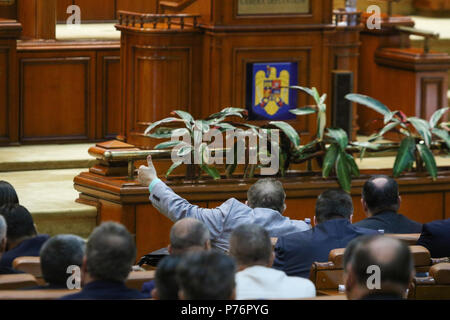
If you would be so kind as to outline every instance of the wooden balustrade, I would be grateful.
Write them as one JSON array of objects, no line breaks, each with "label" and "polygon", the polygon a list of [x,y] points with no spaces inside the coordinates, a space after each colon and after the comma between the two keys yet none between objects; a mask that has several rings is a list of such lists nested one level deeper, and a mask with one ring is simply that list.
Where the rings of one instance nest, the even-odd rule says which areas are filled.
[{"label": "wooden balustrade", "polygon": [[144,30],[152,29],[165,30],[179,29],[183,30],[186,28],[196,28],[198,25],[198,21],[199,15],[189,14],[146,14],[124,11],[119,11],[118,14],[119,18],[119,22],[117,26],[118,29],[128,28],[139,29],[146,29]]}]

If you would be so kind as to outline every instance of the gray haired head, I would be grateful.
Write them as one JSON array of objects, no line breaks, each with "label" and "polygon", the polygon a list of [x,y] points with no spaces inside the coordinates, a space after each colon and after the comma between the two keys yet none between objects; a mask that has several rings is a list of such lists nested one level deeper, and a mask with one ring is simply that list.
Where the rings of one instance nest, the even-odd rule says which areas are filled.
[{"label": "gray haired head", "polygon": [[45,242],[41,249],[40,255],[42,274],[45,281],[50,284],[55,285],[66,286],[67,278],[71,275],[67,273],[68,266],[76,266],[81,267],[85,250],[85,241],[81,237],[74,235],[70,235],[57,235]]},{"label": "gray haired head", "polygon": [[127,278],[135,261],[136,255],[136,247],[133,238],[126,228],[120,224],[112,222],[106,222],[95,228],[88,240],[86,249],[87,271],[91,277],[97,280],[104,280],[109,281],[124,282]]},{"label": "gray haired head", "polygon": [[0,216],[0,242],[4,239],[6,238],[7,232],[7,225],[5,219],[1,214]]},{"label": "gray haired head", "polygon": [[266,178],[259,180],[249,188],[247,194],[248,206],[252,208],[268,208],[283,213],[285,209],[285,201],[286,195],[283,186],[280,181],[272,178]]}]

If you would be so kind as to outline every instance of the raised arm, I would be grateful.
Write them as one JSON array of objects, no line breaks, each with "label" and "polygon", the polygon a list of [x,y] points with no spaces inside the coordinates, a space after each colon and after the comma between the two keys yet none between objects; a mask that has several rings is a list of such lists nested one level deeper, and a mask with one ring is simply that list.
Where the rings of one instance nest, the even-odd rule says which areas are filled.
[{"label": "raised arm", "polygon": [[139,169],[138,179],[141,184],[149,187],[150,195],[150,200],[155,208],[174,222],[187,217],[195,218],[205,223],[210,231],[212,238],[218,237],[222,233],[223,222],[232,204],[232,202],[227,201],[218,208],[212,209],[202,208],[196,205],[191,204],[185,199],[176,194],[176,193],[157,177],[156,171],[152,162],[151,156],[147,157],[148,166],[141,166]]}]

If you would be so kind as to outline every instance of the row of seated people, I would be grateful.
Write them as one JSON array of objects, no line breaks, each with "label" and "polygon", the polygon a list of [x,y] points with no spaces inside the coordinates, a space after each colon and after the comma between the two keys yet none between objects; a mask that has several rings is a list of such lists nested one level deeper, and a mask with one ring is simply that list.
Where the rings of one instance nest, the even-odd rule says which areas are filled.
[{"label": "row of seated people", "polygon": [[[412,285],[410,298],[449,298],[450,263],[442,263],[429,267],[433,262],[428,251],[422,246],[409,246],[398,239],[380,235],[367,235],[356,238],[350,242],[346,249],[331,250],[328,264],[314,262],[311,271],[311,281],[300,277],[290,277],[281,271],[271,268],[274,256],[273,248],[268,232],[261,226],[254,224],[239,225],[231,234],[229,256],[211,248],[208,230],[202,222],[191,218],[186,218],[176,222],[171,231],[171,243],[168,249],[170,254],[159,262],[156,272],[129,272],[134,258],[130,254],[134,247],[130,235],[123,226],[113,223],[104,223],[94,231],[85,247],[84,241],[75,236],[61,235],[53,237],[43,245],[40,258],[20,257],[14,260],[13,267],[37,274],[37,265],[47,285],[31,287],[26,291],[0,292],[0,299],[35,298],[56,298],[70,293],[68,289],[73,280],[67,275],[68,267],[79,266],[83,271],[83,290],[75,294],[70,294],[62,299],[142,299],[150,297],[157,299],[302,299],[310,299],[330,288],[335,295],[338,284],[344,283],[346,296],[351,299],[399,299],[406,296],[408,284]],[[367,273],[367,268],[374,265],[379,266],[381,273],[379,288],[371,289],[366,286],[372,273]],[[141,294],[132,288],[137,288],[135,279],[151,279],[156,279],[144,284]],[[426,267],[432,277],[411,279],[416,271],[422,271]],[[5,289],[2,277],[9,277],[0,275],[0,290]],[[130,274],[146,274],[133,278]],[[345,299],[343,295],[332,298]]]},{"label": "row of seated people", "polygon": [[[279,238],[276,244],[272,270],[278,270],[289,276],[308,278],[311,265],[316,261],[327,261],[329,253],[332,249],[343,248],[353,239],[362,235],[375,234],[381,229],[388,233],[397,232],[407,233],[406,228],[412,233],[423,231],[420,242],[432,252],[448,252],[448,241],[445,241],[446,233],[441,231],[441,239],[430,232],[433,228],[426,228],[416,223],[397,213],[400,203],[397,184],[394,180],[384,176],[378,176],[371,179],[364,186],[362,201],[370,216],[369,218],[356,224],[351,224],[353,208],[350,196],[340,190],[329,190],[319,196],[316,204],[315,227],[311,229],[306,223],[289,219],[283,216],[285,195],[281,183],[273,179],[264,179],[259,181],[249,189],[247,206],[234,199],[230,199],[216,209],[203,209],[192,205],[177,195],[161,181],[157,177],[150,158],[148,161],[148,167],[142,166],[139,171],[139,181],[150,188],[150,200],[157,209],[175,222],[189,216],[202,222],[208,231],[212,247],[230,254],[230,236],[237,226],[245,224],[254,224],[264,227],[269,236]],[[0,266],[4,257],[20,246],[10,246],[0,261]],[[24,241],[32,241],[40,236],[27,235]],[[439,228],[434,228],[439,230],[448,221],[439,221]]]}]

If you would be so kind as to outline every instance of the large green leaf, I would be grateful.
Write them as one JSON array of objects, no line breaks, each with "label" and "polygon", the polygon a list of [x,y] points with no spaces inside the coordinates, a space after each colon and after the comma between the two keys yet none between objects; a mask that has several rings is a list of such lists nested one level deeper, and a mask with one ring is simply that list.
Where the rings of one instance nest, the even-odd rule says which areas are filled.
[{"label": "large green leaf", "polygon": [[178,157],[183,157],[188,154],[192,152],[193,149],[191,145],[185,145],[178,149],[177,154]]},{"label": "large green leaf", "polygon": [[183,162],[180,161],[178,162],[173,163],[171,167],[170,167],[166,173],[166,177],[167,177],[171,174],[173,170],[180,166]]},{"label": "large green leaf", "polygon": [[294,114],[299,116],[312,114],[317,112],[317,109],[313,107],[302,107],[304,108],[299,108],[290,110],[290,112]]},{"label": "large green leaf", "polygon": [[420,135],[423,138],[426,145],[429,146],[431,142],[431,134],[430,130],[431,130],[430,124],[426,121],[422,119],[415,117],[411,117],[407,119],[414,127]]},{"label": "large green leaf", "polygon": [[387,114],[391,112],[389,108],[379,101],[375,99],[365,95],[359,94],[349,94],[344,98],[351,101],[368,107],[381,114],[385,116]]},{"label": "large green leaf", "polygon": [[430,119],[429,123],[431,128],[435,128],[441,119],[444,114],[447,113],[450,108],[448,107],[444,108],[442,108],[433,113],[432,117]]},{"label": "large green leaf", "polygon": [[202,131],[204,133],[208,132],[210,129],[210,127],[207,121],[201,120],[197,120],[193,123],[195,123],[195,128]]},{"label": "large green leaf", "polygon": [[437,180],[437,167],[435,159],[433,154],[429,148],[426,145],[422,144],[417,144],[416,146],[428,172],[429,172],[433,180]]},{"label": "large green leaf", "polygon": [[399,125],[399,123],[398,121],[394,121],[394,122],[389,123],[381,130],[380,131],[377,135],[380,137],[384,136],[384,134],[385,134],[393,129]]},{"label": "large green leaf", "polygon": [[322,140],[324,135],[324,133],[326,126],[326,113],[324,112],[319,112],[317,120],[317,138],[320,140]]},{"label": "large green leaf", "polygon": [[380,144],[373,143],[369,142],[361,142],[355,141],[357,142],[351,142],[352,145],[362,148],[365,148],[373,150],[378,150],[380,148]]},{"label": "large green leaf", "polygon": [[393,172],[394,177],[398,177],[404,170],[411,167],[415,160],[415,154],[414,156],[416,145],[414,137],[407,137],[402,140],[395,161],[394,165]]},{"label": "large green leaf", "polygon": [[158,144],[153,148],[157,150],[165,149],[169,149],[177,146],[182,143],[184,142],[182,141],[169,141]]},{"label": "large green leaf", "polygon": [[194,119],[193,119],[192,115],[187,112],[181,110],[177,110],[173,112],[178,115],[180,118],[184,120],[188,129],[192,130],[192,127],[194,123]]},{"label": "large green leaf", "polygon": [[209,175],[216,180],[219,180],[221,177],[219,172],[215,167],[209,166],[205,164],[203,164],[202,166],[201,164],[201,169]]},{"label": "large green leaf", "polygon": [[220,129],[220,131],[235,130],[236,128],[236,127],[228,123],[218,123],[214,125]]},{"label": "large green leaf", "polygon": [[341,152],[338,155],[336,162],[336,172],[338,179],[339,182],[343,190],[347,192],[350,192],[351,188],[351,172],[346,158],[345,153]]},{"label": "large green leaf", "polygon": [[300,145],[300,137],[295,129],[289,124],[285,122],[281,121],[271,121],[269,124],[273,125],[277,127],[282,130],[291,141],[297,149]]},{"label": "large green leaf", "polygon": [[331,128],[328,128],[328,136],[335,140],[339,145],[341,150],[341,151],[345,151],[346,148],[348,144],[348,138],[347,134],[344,130],[339,128],[335,129]]},{"label": "large green leaf", "polygon": [[345,155],[347,159],[347,163],[351,172],[351,174],[355,176],[355,177],[359,177],[360,173],[359,169],[354,159],[350,154],[346,153],[345,154]]},{"label": "large green leaf", "polygon": [[450,136],[448,131],[442,129],[434,128],[432,129],[432,133],[439,137],[439,138],[443,139],[449,149],[450,149]]},{"label": "large green leaf", "polygon": [[180,120],[180,119],[172,117],[169,117],[155,122],[149,125],[145,131],[144,130],[144,135],[148,135],[153,129],[162,124],[174,122],[179,122]]},{"label": "large green leaf", "polygon": [[322,175],[325,179],[326,178],[328,177],[331,171],[335,166],[339,150],[339,145],[335,143],[333,143],[328,148],[324,158],[322,169]]},{"label": "large green leaf", "polygon": [[298,86],[291,86],[288,88],[299,90],[304,92],[308,94],[313,97],[315,96],[314,90],[306,87]]}]

